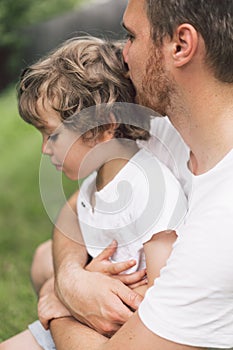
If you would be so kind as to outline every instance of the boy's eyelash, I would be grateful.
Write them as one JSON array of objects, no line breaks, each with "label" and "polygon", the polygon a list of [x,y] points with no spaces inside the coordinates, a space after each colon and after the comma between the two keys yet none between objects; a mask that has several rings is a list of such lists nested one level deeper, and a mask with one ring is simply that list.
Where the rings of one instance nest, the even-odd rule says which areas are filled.
[{"label": "boy's eyelash", "polygon": [[131,41],[133,41],[135,39],[134,35],[130,34],[132,33],[127,32],[125,35],[125,39]]},{"label": "boy's eyelash", "polygon": [[52,141],[56,141],[56,140],[58,136],[58,134],[50,134],[48,137],[48,139]]}]

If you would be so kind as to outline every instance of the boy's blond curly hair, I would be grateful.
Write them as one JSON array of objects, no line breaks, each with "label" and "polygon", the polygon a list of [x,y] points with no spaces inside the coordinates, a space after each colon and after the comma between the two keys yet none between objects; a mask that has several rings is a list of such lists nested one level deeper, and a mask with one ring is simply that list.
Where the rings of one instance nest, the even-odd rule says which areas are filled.
[{"label": "boy's blond curly hair", "polygon": [[[51,105],[53,109],[59,113],[62,121],[67,121],[81,111],[92,106],[97,106],[102,104],[111,105],[117,102],[133,103],[135,98],[135,90],[128,76],[128,70],[123,60],[122,54],[123,42],[112,42],[97,38],[91,37],[77,37],[63,43],[60,47],[50,53],[44,58],[28,67],[23,72],[18,87],[18,107],[21,117],[27,122],[32,124],[37,127],[44,126],[37,110],[37,100],[42,97],[42,102],[46,100]],[[134,125],[124,124],[125,120],[117,120],[118,125],[115,131],[115,137],[122,137],[134,140],[139,139],[149,139],[150,120],[150,116],[141,116],[140,127]],[[88,113],[80,113],[80,117],[77,118],[76,129],[82,132],[83,126],[88,124],[93,125],[93,115],[89,114],[90,121],[88,121]],[[91,130],[93,137],[105,131],[111,122],[101,122],[101,119],[97,126]],[[95,118],[101,118],[101,113],[96,113]]]}]

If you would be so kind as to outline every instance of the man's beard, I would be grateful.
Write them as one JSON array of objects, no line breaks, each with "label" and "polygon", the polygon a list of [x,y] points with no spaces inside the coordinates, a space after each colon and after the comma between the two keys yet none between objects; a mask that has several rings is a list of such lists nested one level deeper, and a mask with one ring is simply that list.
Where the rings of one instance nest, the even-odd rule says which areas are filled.
[{"label": "man's beard", "polygon": [[136,102],[142,105],[152,109],[163,116],[167,115],[171,107],[171,97],[174,92],[174,82],[170,79],[165,71],[163,62],[164,62],[162,53],[160,48],[154,48],[149,58],[146,66],[146,70],[144,75],[140,89],[137,90]]}]

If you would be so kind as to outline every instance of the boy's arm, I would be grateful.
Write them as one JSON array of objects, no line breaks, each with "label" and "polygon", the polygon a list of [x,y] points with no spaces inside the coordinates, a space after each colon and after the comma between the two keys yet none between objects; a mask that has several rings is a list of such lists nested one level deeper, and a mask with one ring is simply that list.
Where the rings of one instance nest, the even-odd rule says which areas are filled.
[{"label": "boy's arm", "polygon": [[144,243],[144,250],[146,261],[147,280],[147,284],[134,288],[135,291],[143,296],[144,296],[148,288],[152,286],[156,278],[160,276],[160,270],[165,266],[168,259],[171,253],[173,244],[176,240],[177,236],[175,231],[165,230],[167,231],[162,231],[153,235],[150,240]]},{"label": "boy's arm", "polygon": [[77,194],[76,192],[66,204],[62,210],[54,230],[53,245],[53,251],[55,275],[55,286],[57,295],[70,311],[75,318],[93,328],[102,334],[111,334],[120,328],[121,325],[125,323],[132,314],[131,308],[136,311],[141,301],[142,297],[118,280],[112,278],[97,272],[90,272],[83,269],[87,262],[87,252],[84,245],[77,218],[76,211]]},{"label": "boy's arm", "polygon": [[172,247],[177,238],[176,232],[171,230],[162,231],[154,234],[150,240],[144,244],[144,249],[146,260],[147,273],[148,283],[147,288],[151,287],[154,283],[155,279],[160,276],[160,270],[165,266],[168,259],[172,251]]},{"label": "boy's arm", "polygon": [[38,317],[41,323],[46,330],[49,329],[49,322],[54,318],[58,318],[68,316],[72,316],[68,309],[65,307],[57,297],[54,292],[54,277],[52,277],[46,281],[42,287],[39,294],[38,305]]}]

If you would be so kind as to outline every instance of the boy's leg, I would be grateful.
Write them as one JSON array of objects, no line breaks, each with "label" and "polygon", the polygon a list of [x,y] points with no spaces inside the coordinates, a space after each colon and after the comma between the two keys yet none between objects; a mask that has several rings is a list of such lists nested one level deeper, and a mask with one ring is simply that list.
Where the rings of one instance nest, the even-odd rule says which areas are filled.
[{"label": "boy's leg", "polygon": [[49,240],[39,245],[35,252],[32,263],[31,270],[31,280],[34,288],[37,294],[45,282],[47,280],[53,275],[54,271],[53,267],[52,250],[52,240]]},{"label": "boy's leg", "polygon": [[43,349],[37,342],[29,330],[27,330],[7,340],[0,344],[0,350],[15,350],[17,349],[22,350],[20,349],[27,350],[41,350]]}]

